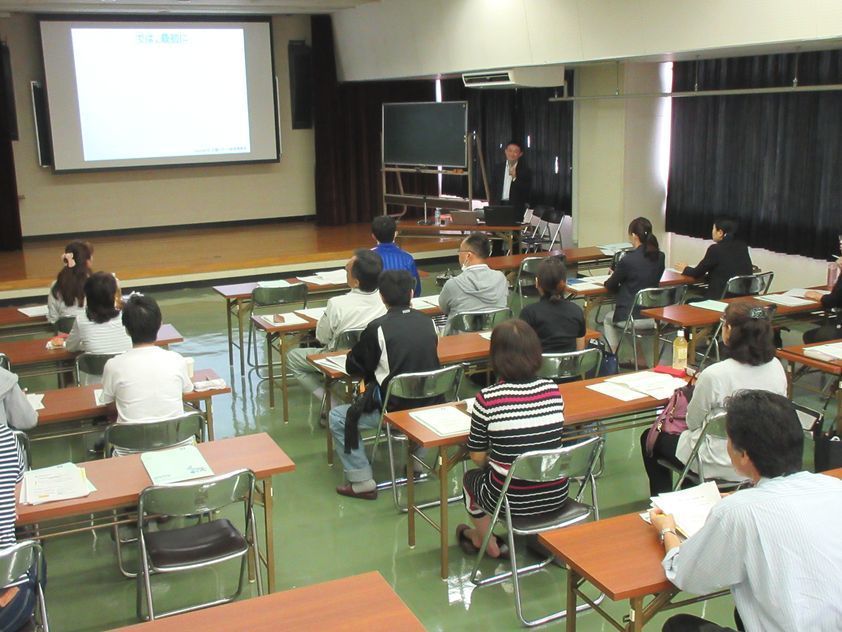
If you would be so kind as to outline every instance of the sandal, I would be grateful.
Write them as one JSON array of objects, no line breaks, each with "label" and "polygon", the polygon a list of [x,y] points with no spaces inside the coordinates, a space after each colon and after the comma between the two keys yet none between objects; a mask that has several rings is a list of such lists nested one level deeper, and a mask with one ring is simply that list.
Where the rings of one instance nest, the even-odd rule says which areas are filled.
[{"label": "sandal", "polygon": [[466,536],[466,531],[472,528],[468,525],[464,524],[459,524],[456,529],[456,536],[458,544],[462,551],[467,555],[476,555],[480,550],[476,547],[475,547],[470,537]]},{"label": "sandal", "polygon": [[498,559],[509,559],[510,555],[510,550],[508,544],[508,540],[494,533],[494,537],[499,549],[499,554]]}]

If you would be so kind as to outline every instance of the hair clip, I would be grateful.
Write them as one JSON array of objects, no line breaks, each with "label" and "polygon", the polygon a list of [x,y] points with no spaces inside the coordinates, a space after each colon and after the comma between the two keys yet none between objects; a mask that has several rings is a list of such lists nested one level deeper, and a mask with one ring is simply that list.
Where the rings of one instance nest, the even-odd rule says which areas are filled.
[{"label": "hair clip", "polygon": [[71,268],[75,267],[76,263],[72,252],[67,252],[62,254],[62,259],[66,267]]},{"label": "hair clip", "polygon": [[762,307],[756,306],[750,308],[748,315],[750,319],[757,320],[768,320],[768,315],[766,309]]}]

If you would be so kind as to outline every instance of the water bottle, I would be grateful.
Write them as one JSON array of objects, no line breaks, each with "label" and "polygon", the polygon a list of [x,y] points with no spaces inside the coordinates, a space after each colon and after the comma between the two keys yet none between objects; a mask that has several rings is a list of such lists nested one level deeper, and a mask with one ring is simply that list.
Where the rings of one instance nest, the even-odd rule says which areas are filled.
[{"label": "water bottle", "polygon": [[441,210],[437,207],[434,212],[434,225],[439,226],[441,222]]},{"label": "water bottle", "polygon": [[674,369],[686,370],[687,366],[688,350],[688,343],[684,335],[684,331],[680,329],[677,333],[676,337],[673,342],[673,360],[672,365]]}]

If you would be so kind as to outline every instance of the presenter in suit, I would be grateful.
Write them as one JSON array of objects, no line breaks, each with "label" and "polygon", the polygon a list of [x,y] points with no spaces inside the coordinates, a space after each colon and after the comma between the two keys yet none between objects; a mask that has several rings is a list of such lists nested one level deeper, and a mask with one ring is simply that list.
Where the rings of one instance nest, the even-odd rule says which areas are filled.
[{"label": "presenter in suit", "polygon": [[518,141],[509,141],[504,149],[505,161],[496,163],[492,177],[492,205],[510,205],[524,211],[529,200],[531,189],[531,172],[523,157],[523,149]]}]

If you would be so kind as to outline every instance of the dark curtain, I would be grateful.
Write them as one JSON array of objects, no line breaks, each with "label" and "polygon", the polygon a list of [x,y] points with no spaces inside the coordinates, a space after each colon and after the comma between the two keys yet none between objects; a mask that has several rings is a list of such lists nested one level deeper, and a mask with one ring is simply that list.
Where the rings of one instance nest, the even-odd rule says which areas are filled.
[{"label": "dark curtain", "polygon": [[[12,83],[9,64],[0,63],[0,250],[20,250],[22,246],[22,239],[18,197],[14,159],[12,144],[12,121],[13,113],[9,110],[10,94]],[[9,52],[5,44],[2,44],[3,49],[0,54],[8,56]]]},{"label": "dark curtain", "polygon": [[[460,78],[443,82],[443,100],[467,100],[469,105],[469,128],[478,133],[489,180],[495,164],[503,160],[503,150],[507,141],[514,140],[523,144],[524,155],[532,172],[532,204],[546,204],[569,211],[571,207],[572,189],[572,160],[573,102],[549,102],[550,98],[558,95],[560,89],[551,88],[489,89],[465,89]],[[464,180],[457,178],[445,178],[443,184],[444,193],[464,196],[467,192]],[[474,156],[474,196],[485,198],[480,171]],[[573,87],[573,72],[568,72],[566,78],[570,95]]]},{"label": "dark curtain", "polygon": [[[739,235],[753,246],[824,259],[839,250],[838,236],[842,227],[842,91],[672,98],[671,151],[666,216],[666,230],[698,237],[709,237],[712,221],[719,216],[732,216],[740,222]],[[674,63],[673,91],[701,90],[790,86],[797,70],[800,86],[842,82],[842,51],[821,52]]]},{"label": "dark curtain", "polygon": [[[381,148],[381,107],[384,102],[435,101],[435,84],[430,80],[339,83],[337,79],[331,17],[320,15],[311,17],[314,82],[315,180],[316,221],[322,225],[337,225],[368,221],[374,216],[382,213]],[[435,194],[437,187],[434,175],[426,177],[402,174],[405,192]],[[396,177],[391,173],[387,187],[390,192],[397,192]]]}]

